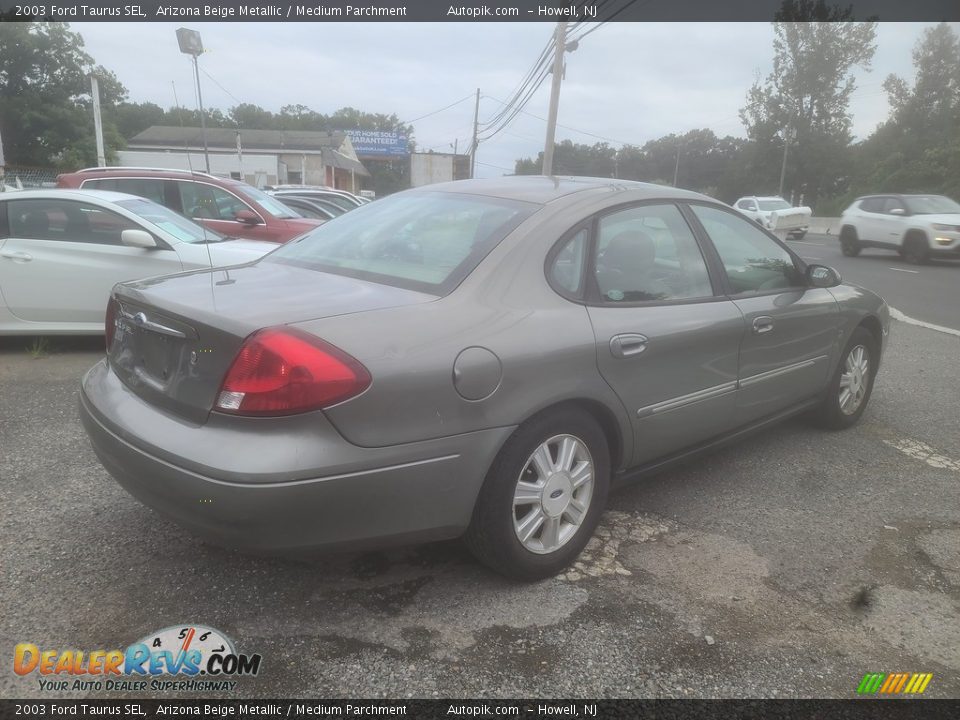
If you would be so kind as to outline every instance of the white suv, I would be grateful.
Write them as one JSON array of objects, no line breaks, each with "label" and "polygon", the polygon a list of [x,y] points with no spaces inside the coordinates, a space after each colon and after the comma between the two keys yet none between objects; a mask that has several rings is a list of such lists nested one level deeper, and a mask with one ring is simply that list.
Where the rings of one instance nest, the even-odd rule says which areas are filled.
[{"label": "white suv", "polygon": [[931,257],[949,257],[960,259],[960,204],[947,197],[939,195],[910,195],[887,194],[860,197],[841,216],[840,244],[843,254],[852,257],[858,255],[862,248],[868,247],[895,250],[910,263],[923,264]]}]

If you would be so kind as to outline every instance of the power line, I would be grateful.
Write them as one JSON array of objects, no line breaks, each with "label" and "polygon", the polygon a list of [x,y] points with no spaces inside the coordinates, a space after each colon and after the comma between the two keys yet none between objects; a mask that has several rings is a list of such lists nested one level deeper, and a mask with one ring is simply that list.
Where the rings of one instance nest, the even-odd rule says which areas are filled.
[{"label": "power line", "polygon": [[236,102],[239,104],[245,104],[234,95],[228,90],[218,81],[205,69],[201,67],[201,71],[219,88]]},{"label": "power line", "polygon": [[472,93],[450,104],[439,109],[413,119],[408,121],[402,121],[403,123],[408,125],[418,121],[437,114],[453,107],[465,101],[474,97],[473,93]]}]

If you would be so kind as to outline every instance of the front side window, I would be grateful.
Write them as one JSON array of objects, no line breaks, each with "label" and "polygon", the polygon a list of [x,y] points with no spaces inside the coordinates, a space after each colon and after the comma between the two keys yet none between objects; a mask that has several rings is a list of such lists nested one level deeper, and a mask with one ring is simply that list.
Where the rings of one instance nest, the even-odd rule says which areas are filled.
[{"label": "front side window", "polygon": [[748,200],[743,200],[738,203],[738,207],[742,209],[749,210],[755,210],[756,208],[753,202]]},{"label": "front side window", "polygon": [[789,253],[752,223],[732,213],[708,206],[690,205],[693,211],[704,227],[719,255],[734,294],[762,292],[801,286],[802,276]]},{"label": "front side window", "polygon": [[671,204],[639,206],[605,215],[599,222],[594,261],[594,270],[601,301],[610,304],[652,301],[666,301],[708,297],[714,294],[705,262],[692,232],[677,207]]},{"label": "front side window", "polygon": [[234,221],[238,212],[253,210],[231,193],[215,186],[196,182],[178,181],[183,211],[187,217],[198,219],[209,219]]},{"label": "front side window", "polygon": [[53,241],[122,245],[121,232],[127,229],[141,229],[133,221],[95,205],[71,200],[49,199],[9,200],[8,211],[11,236],[17,238]]},{"label": "front side window", "polygon": [[875,213],[882,212],[883,208],[884,200],[883,198],[867,198],[861,202],[860,207],[863,211]]},{"label": "front side window", "polygon": [[892,215],[894,210],[907,211],[902,201],[897,198],[890,197],[885,199],[883,208],[883,212]]},{"label": "front side window", "polygon": [[455,288],[498,243],[538,207],[531,204],[494,198],[433,192],[402,194],[363,206],[319,227],[267,256],[264,261],[280,262],[442,295]]},{"label": "front side window", "polygon": [[162,205],[142,199],[118,200],[118,205],[132,212],[145,221],[175,237],[181,242],[192,243],[217,242],[223,240],[224,236],[217,232],[192,221]]}]

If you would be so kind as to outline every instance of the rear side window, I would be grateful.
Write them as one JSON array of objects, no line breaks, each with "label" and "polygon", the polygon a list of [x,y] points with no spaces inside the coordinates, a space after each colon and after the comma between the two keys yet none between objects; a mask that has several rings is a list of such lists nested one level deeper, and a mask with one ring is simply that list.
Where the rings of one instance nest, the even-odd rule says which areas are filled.
[{"label": "rear side window", "polygon": [[280,262],[441,295],[446,294],[458,285],[494,247],[536,209],[536,205],[494,198],[432,192],[420,192],[412,194],[401,194],[358,208],[282,247],[265,258],[265,262]]},{"label": "rear side window", "polygon": [[164,205],[164,179],[136,178],[104,178],[84,181],[82,185],[83,189],[95,189],[121,192],[143,197]]},{"label": "rear side window", "polygon": [[692,209],[704,227],[719,255],[734,294],[763,292],[794,287],[802,285],[802,276],[789,253],[752,223],[741,216],[712,207],[691,204]]},{"label": "rear side window", "polygon": [[0,202],[0,240],[9,237],[9,226],[7,220],[7,203],[4,202]]}]

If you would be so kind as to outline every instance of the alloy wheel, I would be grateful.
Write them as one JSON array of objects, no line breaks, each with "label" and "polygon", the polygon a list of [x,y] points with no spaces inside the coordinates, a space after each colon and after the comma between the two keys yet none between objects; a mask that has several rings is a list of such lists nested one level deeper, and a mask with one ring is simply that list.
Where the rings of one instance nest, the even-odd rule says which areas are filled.
[{"label": "alloy wheel", "polygon": [[585,443],[573,435],[564,434],[551,437],[538,446],[528,459],[518,478],[513,498],[514,528],[517,537],[526,549],[537,554],[549,554],[563,546],[574,536],[586,517],[592,500],[594,483],[594,462]]},{"label": "alloy wheel", "polygon": [[840,409],[845,415],[852,415],[857,412],[864,400],[869,384],[870,358],[868,349],[863,345],[857,345],[847,354],[844,364],[844,371],[841,375],[838,401]]}]

